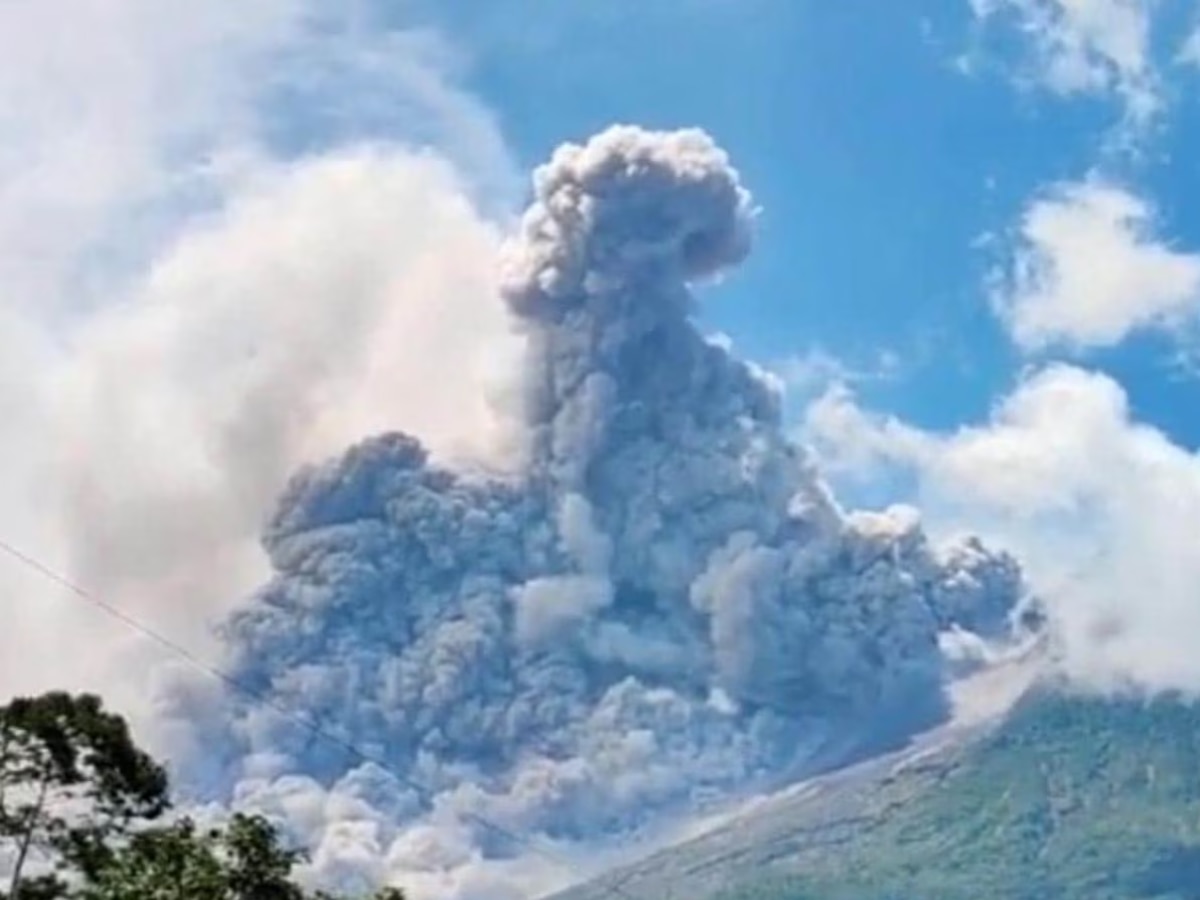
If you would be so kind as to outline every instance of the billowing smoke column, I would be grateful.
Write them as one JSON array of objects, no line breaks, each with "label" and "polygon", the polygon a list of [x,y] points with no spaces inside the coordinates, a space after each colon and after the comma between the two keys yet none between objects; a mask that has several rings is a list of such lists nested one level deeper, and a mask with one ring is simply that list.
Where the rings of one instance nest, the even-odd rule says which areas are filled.
[{"label": "billowing smoke column", "polygon": [[278,577],[227,627],[243,677],[294,709],[307,709],[355,743],[432,788],[434,797],[418,797],[372,766],[362,766],[263,707],[246,708],[238,732],[248,754],[235,765],[239,800],[284,814],[317,846],[326,876],[353,871],[414,883],[415,873],[471,867],[516,851],[472,819],[478,813],[521,833],[567,842],[630,829],[662,811],[785,772],[832,735],[868,730],[884,721],[915,727],[939,709],[947,670],[938,635],[953,629],[997,640],[1007,635],[1023,589],[1016,564],[971,542],[935,552],[910,514],[843,515],[781,428],[779,398],[765,378],[696,331],[690,285],[741,261],[750,246],[751,201],[723,154],[702,131],[658,133],[618,126],[581,146],[565,145],[535,175],[535,200],[504,260],[503,296],[529,343],[518,407],[528,445],[519,475],[502,478],[447,470],[432,463],[417,440],[399,433],[374,438],[293,480],[264,540]]}]

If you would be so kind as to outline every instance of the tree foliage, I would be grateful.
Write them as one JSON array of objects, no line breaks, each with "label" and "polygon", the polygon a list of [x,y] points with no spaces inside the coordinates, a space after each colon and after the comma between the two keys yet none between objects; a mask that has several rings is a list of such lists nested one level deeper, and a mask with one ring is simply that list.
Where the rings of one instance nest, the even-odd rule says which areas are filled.
[{"label": "tree foliage", "polygon": [[[276,827],[261,817],[236,815],[222,828],[202,829],[188,817],[158,824],[169,809],[168,780],[164,769],[134,743],[125,720],[105,710],[99,697],[56,692],[30,698],[18,698],[0,708],[0,848],[13,862],[7,893],[0,891],[0,900],[337,900],[328,894],[305,891],[292,877],[302,853],[282,846]],[[405,900],[398,889],[384,889],[373,900]]]},{"label": "tree foliage", "polygon": [[[11,844],[15,860],[9,891],[14,894],[32,854],[52,858],[57,866],[87,874],[104,865],[113,844],[136,823],[155,820],[169,808],[165,770],[134,744],[124,719],[105,710],[99,697],[55,692],[32,698],[16,698],[0,709],[0,839]],[[26,886],[25,896],[53,890],[54,879],[44,876]]]},{"label": "tree foliage", "polygon": [[[79,900],[336,900],[325,893],[306,891],[292,880],[292,871],[302,854],[281,847],[277,830],[262,817],[236,815],[225,828],[202,831],[189,818],[135,835],[90,882],[74,895]],[[403,892],[388,888],[376,895],[376,900],[404,900]]]}]

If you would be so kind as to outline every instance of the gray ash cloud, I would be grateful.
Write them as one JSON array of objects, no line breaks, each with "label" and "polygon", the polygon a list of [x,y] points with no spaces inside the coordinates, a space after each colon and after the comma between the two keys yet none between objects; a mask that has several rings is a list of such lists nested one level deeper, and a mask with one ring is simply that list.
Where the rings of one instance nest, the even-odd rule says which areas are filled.
[{"label": "gray ash cloud", "polygon": [[420,797],[377,767],[359,765],[263,705],[246,704],[231,727],[222,778],[236,801],[275,813],[315,847],[318,875],[342,883],[394,878],[430,895],[497,897],[521,893],[503,881],[518,850],[478,824],[476,814],[559,847],[610,836],[799,767],[836,737],[918,728],[940,715],[952,665],[938,641],[947,631],[991,641],[1009,638],[1025,591],[1016,562],[973,541],[935,548],[909,512],[844,513],[781,425],[780,397],[768,378],[696,329],[694,287],[742,261],[750,249],[754,206],[723,152],[701,131],[657,132],[617,126],[580,145],[561,147],[534,177],[534,199],[502,258],[502,296],[527,346],[516,391],[504,413],[517,419],[524,444],[517,471],[498,475],[435,464],[416,438],[399,433],[376,436],[293,478],[264,535],[275,577],[224,627],[239,676],[284,706],[305,710],[432,791]]}]

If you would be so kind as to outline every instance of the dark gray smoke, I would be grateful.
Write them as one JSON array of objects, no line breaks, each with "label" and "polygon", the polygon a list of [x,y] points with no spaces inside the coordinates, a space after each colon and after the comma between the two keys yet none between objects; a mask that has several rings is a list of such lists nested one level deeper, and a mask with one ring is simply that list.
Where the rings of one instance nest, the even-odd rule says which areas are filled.
[{"label": "dark gray smoke", "polygon": [[503,259],[503,297],[528,344],[515,408],[526,442],[520,472],[503,478],[441,468],[406,434],[381,435],[292,480],[264,537],[276,576],[227,627],[240,675],[285,705],[308,711],[434,792],[423,798],[260,706],[247,707],[233,730],[227,756],[208,760],[241,801],[278,813],[318,849],[314,864],[325,879],[394,878],[430,895],[500,897],[518,849],[475,823],[473,813],[560,847],[619,833],[800,766],[837,737],[921,726],[940,710],[948,670],[938,636],[955,629],[995,641],[1008,637],[1023,588],[1015,562],[971,542],[935,550],[907,512],[844,515],[780,425],[780,398],[765,378],[696,330],[692,287],[744,259],[750,246],[753,205],[723,153],[699,130],[660,133],[620,126],[558,152],[535,174],[535,199]]}]

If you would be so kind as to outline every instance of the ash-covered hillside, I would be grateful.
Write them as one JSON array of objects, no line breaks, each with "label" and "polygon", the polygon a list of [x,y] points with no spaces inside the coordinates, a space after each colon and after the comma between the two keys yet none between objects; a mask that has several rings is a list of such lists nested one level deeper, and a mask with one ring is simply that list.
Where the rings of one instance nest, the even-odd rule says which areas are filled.
[{"label": "ash-covered hillside", "polygon": [[[846,515],[782,428],[779,395],[769,378],[697,330],[694,288],[744,260],[750,248],[754,205],[724,153],[701,131],[656,132],[617,126],[581,145],[562,146],[534,177],[534,199],[503,259],[503,299],[526,343],[517,396],[499,413],[517,418],[522,441],[521,463],[503,477],[434,464],[416,438],[398,433],[371,438],[293,479],[265,534],[275,578],[225,626],[239,676],[287,708],[303,709],[429,790],[422,793],[293,724],[268,705],[243,705],[195,783],[286,820],[293,833],[314,847],[314,872],[329,882],[397,880],[419,896],[523,897],[537,879],[582,874],[532,868],[547,847],[560,857],[763,780],[795,772],[839,747],[925,727],[943,714],[945,683],[964,646],[1011,638],[1025,596],[1017,564],[969,540],[953,547],[932,547],[911,511]],[[481,824],[478,815],[518,833],[529,842],[519,846]]]}]

